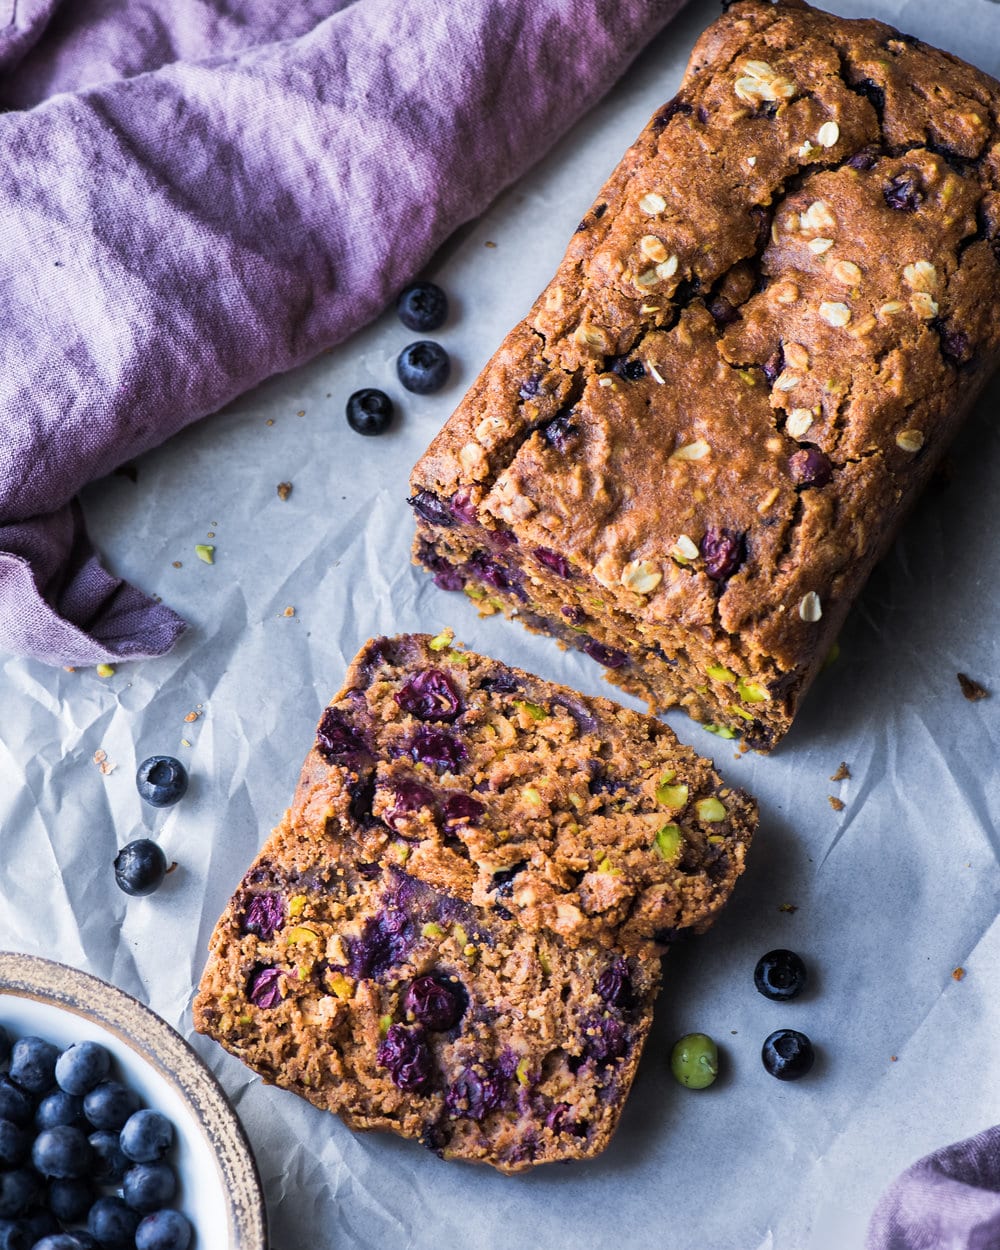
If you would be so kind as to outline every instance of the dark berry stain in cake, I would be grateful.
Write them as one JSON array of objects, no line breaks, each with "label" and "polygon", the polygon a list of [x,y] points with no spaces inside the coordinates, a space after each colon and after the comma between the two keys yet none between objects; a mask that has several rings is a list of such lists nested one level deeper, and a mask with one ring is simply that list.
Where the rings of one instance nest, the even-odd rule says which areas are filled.
[{"label": "dark berry stain in cake", "polygon": [[489,674],[480,681],[480,688],[488,692],[500,694],[510,694],[520,692],[522,688],[522,683],[514,674],[507,670],[499,668]]},{"label": "dark berry stain in cake", "polygon": [[532,374],[520,384],[519,390],[519,394],[522,399],[526,401],[537,397],[541,390],[542,375],[538,374]]},{"label": "dark berry stain in cake", "polygon": [[406,958],[413,943],[413,926],[405,911],[397,907],[387,906],[381,913],[367,919],[359,937],[345,940],[349,954],[348,972],[356,980],[377,979]]},{"label": "dark berry stain in cake", "polygon": [[960,367],[968,364],[972,361],[973,353],[968,335],[964,331],[950,327],[940,319],[936,319],[929,324],[938,332],[940,339],[940,347],[942,356],[947,362],[956,367]]},{"label": "dark berry stain in cake", "polygon": [[624,667],[628,664],[628,656],[621,650],[603,644],[592,638],[586,641],[582,649],[588,656],[603,666],[615,670]]},{"label": "dark berry stain in cake", "polygon": [[579,429],[570,420],[567,416],[557,416],[540,427],[541,436],[548,446],[561,454],[566,454],[579,434]]},{"label": "dark berry stain in cake", "polygon": [[700,542],[700,551],[705,563],[705,571],[708,577],[717,581],[724,581],[731,577],[745,560],[745,535],[726,528],[709,528]]},{"label": "dark berry stain in cake", "polygon": [[480,580],[500,591],[516,590],[520,588],[521,577],[515,570],[503,565],[482,551],[477,551],[470,557],[468,564]]},{"label": "dark berry stain in cake", "polygon": [[790,457],[789,466],[792,479],[798,486],[822,488],[830,482],[832,474],[832,466],[828,457],[820,449],[810,447],[799,450]]},{"label": "dark berry stain in cake", "polygon": [[598,977],[595,987],[598,995],[609,1005],[623,1011],[628,1009],[633,1005],[634,997],[632,982],[627,963],[623,958],[619,958]]},{"label": "dark berry stain in cake", "polygon": [[883,191],[884,198],[889,207],[902,212],[915,212],[925,198],[921,185],[920,175],[917,171],[911,170],[898,174],[887,183]]},{"label": "dark berry stain in cake", "polygon": [[566,618],[571,625],[579,626],[583,624],[587,619],[585,611],[577,605],[563,605],[560,609],[561,615]]},{"label": "dark berry stain in cake", "polygon": [[472,502],[468,490],[462,488],[455,492],[450,501],[449,507],[455,519],[467,525],[476,525],[478,521],[475,507]]},{"label": "dark berry stain in cake", "polygon": [[468,753],[463,743],[452,734],[444,730],[422,727],[413,734],[408,744],[408,752],[415,761],[425,764],[440,771],[456,772],[468,758]]},{"label": "dark berry stain in cake", "polygon": [[468,1005],[468,995],[460,982],[424,974],[410,983],[405,996],[404,1011],[418,1023],[430,1031],[443,1032],[452,1029],[460,1020]]},{"label": "dark berry stain in cake", "polygon": [[441,806],[442,821],[445,832],[452,832],[468,823],[477,821],[485,812],[485,807],[481,802],[469,795],[462,792],[455,792],[447,796]]},{"label": "dark berry stain in cake", "polygon": [[693,111],[693,106],[678,95],[673,98],[654,115],[650,123],[651,128],[658,132],[665,128],[671,119],[678,115],[690,116]]},{"label": "dark berry stain in cake", "polygon": [[585,1057],[593,1060],[600,1065],[606,1065],[623,1056],[627,1049],[626,1029],[620,1020],[608,1016],[591,1019],[586,1027]]},{"label": "dark berry stain in cake", "polygon": [[401,710],[421,720],[452,722],[461,714],[462,706],[458,691],[447,674],[437,669],[424,669],[408,679],[394,695],[396,701]]},{"label": "dark berry stain in cake", "polygon": [[862,148],[847,160],[847,166],[858,171],[869,171],[874,167],[880,156],[880,151],[877,146],[869,145]]},{"label": "dark berry stain in cake", "polygon": [[572,568],[568,560],[560,554],[546,547],[536,547],[533,552],[534,557],[544,566],[563,579],[569,579],[572,575]]},{"label": "dark berry stain in cake", "polygon": [[370,827],[377,822],[372,811],[375,789],[375,774],[373,769],[369,769],[358,780],[348,784],[349,805],[348,810],[350,818],[363,829]]},{"label": "dark berry stain in cake", "polygon": [[509,868],[497,871],[493,874],[491,889],[500,897],[510,898],[513,894],[515,878],[527,867],[526,861],[522,861]]},{"label": "dark berry stain in cake", "polygon": [[780,346],[768,358],[761,366],[768,384],[773,386],[777,378],[782,372],[784,368],[784,355],[783,350]]},{"label": "dark berry stain in cake", "polygon": [[446,1098],[446,1107],[454,1118],[468,1118],[478,1122],[502,1104],[509,1081],[497,1064],[478,1065],[481,1071],[471,1066],[466,1067],[449,1089]]},{"label": "dark berry stain in cake", "polygon": [[324,712],[318,728],[316,744],[319,754],[329,762],[350,756],[369,752],[367,744],[358,730],[348,722],[342,712],[329,706]]},{"label": "dark berry stain in cake", "polygon": [[428,490],[421,490],[407,501],[419,516],[430,524],[437,527],[450,528],[455,525],[456,519],[449,504]]},{"label": "dark berry stain in cake", "polygon": [[252,971],[248,980],[248,998],[255,1005],[263,1009],[271,1009],[279,1004],[283,997],[281,985],[282,971],[272,966],[257,965]]},{"label": "dark berry stain in cake", "polygon": [[387,1069],[394,1084],[403,1091],[420,1092],[426,1090],[433,1078],[433,1061],[430,1049],[419,1026],[411,1029],[399,1024],[390,1025],[385,1037],[378,1047],[376,1057],[378,1065]]},{"label": "dark berry stain in cake", "polygon": [[242,917],[241,930],[244,934],[252,934],[265,941],[270,940],[274,933],[284,925],[286,916],[284,897],[271,891],[253,895]]},{"label": "dark berry stain in cake", "polygon": [[433,809],[435,796],[432,790],[412,779],[403,779],[395,783],[392,806],[383,813],[382,819],[388,827],[398,832],[398,825],[401,818],[423,809]]}]

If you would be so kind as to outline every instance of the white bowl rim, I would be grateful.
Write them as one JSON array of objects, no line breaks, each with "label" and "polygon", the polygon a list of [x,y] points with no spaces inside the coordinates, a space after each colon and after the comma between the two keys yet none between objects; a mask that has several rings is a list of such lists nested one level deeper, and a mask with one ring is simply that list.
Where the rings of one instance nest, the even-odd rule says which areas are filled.
[{"label": "white bowl rim", "polygon": [[122,990],[76,968],[40,957],[0,950],[0,995],[11,995],[52,1005],[97,1023],[151,1066],[188,1106],[202,1128],[214,1152],[227,1211],[229,1250],[268,1250],[266,1212],[261,1181],[246,1133],[215,1076],[185,1039],[152,1010]]}]

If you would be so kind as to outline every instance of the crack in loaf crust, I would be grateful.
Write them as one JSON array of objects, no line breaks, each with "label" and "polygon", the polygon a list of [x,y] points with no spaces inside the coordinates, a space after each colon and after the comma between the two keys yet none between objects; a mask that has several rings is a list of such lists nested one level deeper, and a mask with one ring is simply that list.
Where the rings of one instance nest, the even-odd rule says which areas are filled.
[{"label": "crack in loaf crust", "polygon": [[656,721],[458,649],[449,632],[374,639],[362,649],[321,720],[290,811],[250,868],[216,927],[194,1009],[194,1024],[270,1081],[340,1115],[351,1127],[388,1129],[419,1140],[445,1157],[485,1162],[505,1171],[600,1153],[614,1132],[650,1027],[660,976],[659,955],[680,930],[706,928],[733,889],[757,820],[752,799],[723,785],[712,769]]},{"label": "crack in loaf crust", "polygon": [[679,704],[710,727],[768,750],[786,731],[852,603],[1000,356],[1000,133],[998,84],[981,72],[880,22],[841,20],[794,1],[736,0],[695,47],[680,93],[654,116],[581,223],[558,271],[525,320],[513,330],[414,470],[411,483],[418,528],[415,555],[447,590],[463,587],[488,611],[502,610],[585,651],[609,669],[608,678],[660,709]]}]

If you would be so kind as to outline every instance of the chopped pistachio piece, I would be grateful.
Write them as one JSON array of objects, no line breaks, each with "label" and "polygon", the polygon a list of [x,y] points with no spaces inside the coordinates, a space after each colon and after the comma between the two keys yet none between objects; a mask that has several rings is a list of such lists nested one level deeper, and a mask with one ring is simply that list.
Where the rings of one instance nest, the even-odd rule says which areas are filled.
[{"label": "chopped pistachio piece", "polygon": [[731,682],[736,681],[736,674],[723,665],[709,665],[706,669],[707,675],[715,680],[726,682]]},{"label": "chopped pistachio piece", "polygon": [[530,1077],[529,1073],[530,1067],[530,1059],[526,1056],[519,1061],[515,1070],[515,1074],[519,1084],[526,1087],[530,1082]]},{"label": "chopped pistachio piece", "polygon": [[328,975],[328,984],[335,995],[342,1000],[346,1000],[351,998],[353,994],[353,983],[339,973],[332,973]]},{"label": "chopped pistachio piece", "polygon": [[706,839],[707,843],[715,845],[724,844],[726,838],[722,835],[709,835]]},{"label": "chopped pistachio piece", "polygon": [[688,786],[684,784],[670,785],[658,785],[656,792],[657,801],[665,806],[676,809],[681,809],[687,804],[689,792]]},{"label": "chopped pistachio piece", "polygon": [[696,801],[695,810],[700,821],[713,823],[726,819],[727,811],[722,802],[715,795]]},{"label": "chopped pistachio piece", "polygon": [[615,868],[610,858],[606,857],[600,861],[597,867],[598,873],[615,876],[621,875],[619,870]]},{"label": "chopped pistachio piece", "polygon": [[458,946],[464,949],[469,943],[468,937],[462,925],[456,923],[453,927],[453,935]]},{"label": "chopped pistachio piece", "polygon": [[737,691],[742,701],[750,703],[758,703],[770,700],[770,695],[765,688],[742,677],[737,684]]},{"label": "chopped pistachio piece", "polygon": [[96,672],[99,677],[104,678],[109,678],[114,675],[116,670],[114,666],[106,663],[101,663],[96,666]]},{"label": "chopped pistachio piece", "polygon": [[439,651],[451,646],[454,636],[454,632],[450,627],[446,627],[443,631],[431,639],[428,645],[431,650]]},{"label": "chopped pistachio piece", "polygon": [[286,942],[288,945],[318,941],[319,937],[315,931],[305,926],[296,926],[289,930],[286,936]]},{"label": "chopped pistachio piece", "polygon": [[213,564],[215,547],[210,544],[195,544],[195,553],[199,559],[208,564]]},{"label": "chopped pistachio piece", "polygon": [[423,925],[421,931],[422,936],[426,938],[437,937],[443,936],[443,931],[439,925],[431,921]]},{"label": "chopped pistachio piece", "polygon": [[535,787],[530,786],[523,789],[522,794],[524,799],[535,805],[541,805],[542,801],[541,795]]},{"label": "chopped pistachio piece", "polygon": [[514,700],[514,706],[521,710],[533,720],[540,721],[547,719],[549,715],[548,711],[540,705],[526,700]]},{"label": "chopped pistachio piece", "polygon": [[538,961],[544,973],[548,975],[551,974],[552,970],[551,963],[547,955],[544,951],[540,950],[538,952]]},{"label": "chopped pistachio piece", "polygon": [[300,915],[304,908],[307,899],[307,895],[295,895],[289,899],[288,908],[288,913],[290,918],[294,918]]},{"label": "chopped pistachio piece", "polygon": [[733,740],[736,736],[735,732],[727,726],[708,723],[702,726],[706,731],[728,740]]},{"label": "chopped pistachio piece", "polygon": [[663,860],[669,862],[675,860],[679,855],[682,847],[683,837],[679,826],[675,824],[667,824],[657,831],[654,841],[653,849]]},{"label": "chopped pistachio piece", "polygon": [[485,591],[477,586],[467,583],[463,588],[465,594],[470,598],[477,601],[485,598]]},{"label": "chopped pistachio piece", "polygon": [[392,1015],[390,1014],[385,1014],[379,1018],[379,1031],[380,1037],[385,1037],[393,1022]]},{"label": "chopped pistachio piece", "polygon": [[734,714],[745,720],[750,721],[754,720],[752,713],[736,704],[731,704],[728,709]]}]

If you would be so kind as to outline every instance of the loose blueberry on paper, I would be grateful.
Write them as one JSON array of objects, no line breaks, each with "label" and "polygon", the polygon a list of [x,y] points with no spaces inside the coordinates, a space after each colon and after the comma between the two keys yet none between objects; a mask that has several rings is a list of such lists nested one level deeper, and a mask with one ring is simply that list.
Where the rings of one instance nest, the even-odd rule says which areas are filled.
[{"label": "loose blueberry on paper", "polygon": [[188,789],[188,774],[182,763],[174,757],[159,755],[148,758],[140,764],[136,776],[137,789],[141,798],[152,806],[159,807],[169,806],[179,801]]},{"label": "loose blueberry on paper", "polygon": [[399,318],[408,329],[420,333],[428,333],[438,329],[444,324],[448,313],[448,301],[445,292],[436,284],[429,282],[416,282],[405,288],[397,299],[396,307]]},{"label": "loose blueberry on paper", "polygon": [[776,949],[762,956],[755,967],[754,982],[758,991],[767,998],[777,1001],[788,1001],[798,996],[806,986],[807,974],[805,966],[800,956],[790,950]]},{"label": "loose blueberry on paper", "polygon": [[150,839],[137,839],[127,844],[119,853],[114,862],[116,881],[120,889],[131,896],[141,896],[150,894],[160,886],[167,872],[167,862],[162,849]]},{"label": "loose blueberry on paper", "polygon": [[801,1032],[789,1029],[781,1029],[770,1034],[764,1041],[761,1054],[763,1064],[768,1073],[782,1081],[798,1080],[811,1070],[815,1058],[813,1046],[809,1038]]},{"label": "loose blueberry on paper", "polygon": [[366,436],[376,436],[385,432],[390,426],[395,408],[388,395],[376,388],[364,388],[353,393],[347,401],[346,414],[348,424],[356,433]]},{"label": "loose blueberry on paper", "polygon": [[421,340],[404,348],[397,360],[397,372],[400,382],[406,390],[418,394],[429,394],[440,390],[448,380],[450,369],[450,361],[446,351],[440,344],[430,340]]},{"label": "loose blueberry on paper", "polygon": [[[110,1077],[111,1056],[105,1048],[88,1040],[60,1050],[39,1037],[22,1037],[12,1044],[0,1025],[0,1064],[10,1060],[8,1072],[0,1076],[0,1250],[189,1250],[194,1234],[187,1217],[169,1207],[177,1192],[177,1177],[165,1157],[174,1141],[173,1125],[157,1111],[143,1108],[137,1093]],[[120,1185],[119,1196],[107,1191]]]}]

